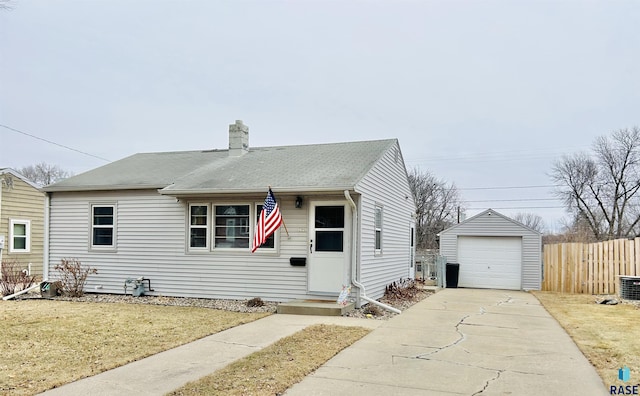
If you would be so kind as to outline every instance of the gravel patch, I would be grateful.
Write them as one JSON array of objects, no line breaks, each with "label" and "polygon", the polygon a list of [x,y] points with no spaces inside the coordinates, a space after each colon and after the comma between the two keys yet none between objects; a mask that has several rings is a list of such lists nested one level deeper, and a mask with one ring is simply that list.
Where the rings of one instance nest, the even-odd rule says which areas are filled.
[{"label": "gravel patch", "polygon": [[[81,297],[72,297],[60,296],[46,299],[61,301],[69,301],[93,303],[119,303],[142,304],[169,306],[194,307],[224,310],[245,313],[261,312],[276,313],[278,303],[274,302],[262,301],[263,306],[248,306],[248,300],[234,300],[156,296],[142,296],[136,297],[129,295],[88,293]],[[397,314],[372,304],[368,304],[362,308],[354,310],[344,315],[348,317],[365,318],[380,320],[388,320]],[[429,290],[422,290],[410,298],[398,299],[381,298],[380,302],[403,311],[416,303],[434,293]],[[32,292],[15,298],[16,300],[35,299],[43,299],[39,292]]]},{"label": "gravel patch", "polygon": [[[379,320],[387,320],[397,315],[397,314],[376,305],[370,303],[360,308],[354,310],[344,315],[348,317],[365,318]],[[433,294],[435,292],[431,290],[420,290],[413,296],[409,298],[388,298],[384,297],[378,300],[382,303],[403,311]]]}]

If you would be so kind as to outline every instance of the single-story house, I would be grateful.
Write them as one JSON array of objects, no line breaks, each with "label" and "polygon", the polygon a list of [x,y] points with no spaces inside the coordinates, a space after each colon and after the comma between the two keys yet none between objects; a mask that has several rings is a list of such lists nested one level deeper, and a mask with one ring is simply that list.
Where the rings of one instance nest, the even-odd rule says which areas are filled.
[{"label": "single-story house", "polygon": [[[358,300],[364,286],[367,298],[380,299],[387,285],[402,278],[413,278],[413,243],[415,206],[399,144],[396,139],[277,147],[249,147],[249,130],[240,120],[229,126],[229,149],[195,151],[147,153],[137,154],[47,186],[49,243],[44,273],[54,280],[53,266],[63,258],[75,258],[99,271],[88,278],[85,292],[123,293],[125,279],[148,278],[154,295],[231,299],[258,298],[281,302],[296,299],[335,299],[344,287],[354,286],[351,291]],[[251,253],[251,243],[260,211],[270,186],[275,195],[284,223],[255,253]]]},{"label": "single-story house", "polygon": [[42,276],[44,240],[45,195],[38,186],[16,171],[10,168],[0,168],[0,262],[14,262],[18,270],[25,270],[28,274],[38,277]]},{"label": "single-story house", "polygon": [[491,209],[489,209],[479,214],[440,232],[440,254],[446,257],[447,263],[458,264],[458,287],[527,290],[540,290],[542,275],[542,237],[541,233],[526,226]]}]

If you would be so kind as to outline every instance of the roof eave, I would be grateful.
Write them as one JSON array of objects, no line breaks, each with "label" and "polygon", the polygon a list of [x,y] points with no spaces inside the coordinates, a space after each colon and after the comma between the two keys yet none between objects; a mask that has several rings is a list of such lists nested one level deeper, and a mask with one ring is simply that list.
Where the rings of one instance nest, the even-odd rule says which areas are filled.
[{"label": "roof eave", "polygon": [[[264,193],[270,187],[266,186],[263,188],[258,189],[254,188],[214,188],[192,189],[169,189],[165,188],[157,190],[160,194],[170,196],[186,196],[216,194],[220,194],[259,193]],[[272,190],[277,193],[289,193],[293,194],[310,193],[319,192],[317,193],[336,192],[341,192],[345,190],[353,191],[355,187],[351,185],[349,186],[317,187],[313,186],[283,187],[271,186]]]},{"label": "roof eave", "polygon": [[120,191],[125,190],[154,190],[161,189],[166,187],[166,185],[152,185],[139,184],[135,185],[108,185],[80,186],[58,186],[46,187],[41,190],[47,192],[71,192],[94,191],[105,191],[116,190]]}]

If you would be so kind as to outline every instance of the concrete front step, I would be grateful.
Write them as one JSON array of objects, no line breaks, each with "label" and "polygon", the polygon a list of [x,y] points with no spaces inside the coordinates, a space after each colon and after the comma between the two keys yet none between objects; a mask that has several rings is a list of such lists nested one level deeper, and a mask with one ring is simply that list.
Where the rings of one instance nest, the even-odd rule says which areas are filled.
[{"label": "concrete front step", "polygon": [[316,300],[294,300],[292,301],[278,304],[277,309],[278,314],[312,315],[325,316],[342,316],[351,311],[354,310],[355,304],[350,302],[346,305],[339,304],[334,301]]}]

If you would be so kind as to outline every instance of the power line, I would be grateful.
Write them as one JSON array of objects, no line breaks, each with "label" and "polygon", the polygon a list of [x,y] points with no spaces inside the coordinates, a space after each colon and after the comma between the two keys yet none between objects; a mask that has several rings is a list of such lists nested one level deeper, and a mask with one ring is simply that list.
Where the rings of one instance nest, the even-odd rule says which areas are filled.
[{"label": "power line", "polygon": [[[491,207],[491,209],[563,209],[566,207],[560,206],[521,206],[517,207]],[[482,207],[478,208],[464,208],[467,210],[481,210],[489,208],[487,207]]]},{"label": "power line", "polygon": [[551,198],[524,198],[522,199],[504,199],[482,200],[476,200],[464,201],[467,203],[473,203],[492,202],[515,202],[536,201],[558,201],[557,199]]},{"label": "power line", "polygon": [[543,188],[562,187],[562,185],[534,185],[532,186],[516,186],[494,187],[483,187],[461,188],[456,188],[459,190],[497,190],[520,189],[524,189]]},{"label": "power line", "polygon": [[488,152],[477,152],[458,155],[432,155],[426,158],[407,158],[405,162],[410,163],[440,162],[445,161],[479,161],[477,162],[490,161],[517,160],[552,158],[560,158],[568,152],[583,151],[589,147],[585,146],[576,146],[578,147],[551,150],[543,149],[521,150],[498,151]]},{"label": "power line", "polygon": [[55,145],[75,152],[92,157],[98,159],[108,162],[111,162],[111,160],[95,155],[73,148],[65,145],[48,140],[34,135],[14,128],[1,124],[0,123],[0,127],[28,136],[35,139],[43,141],[47,143]]}]

